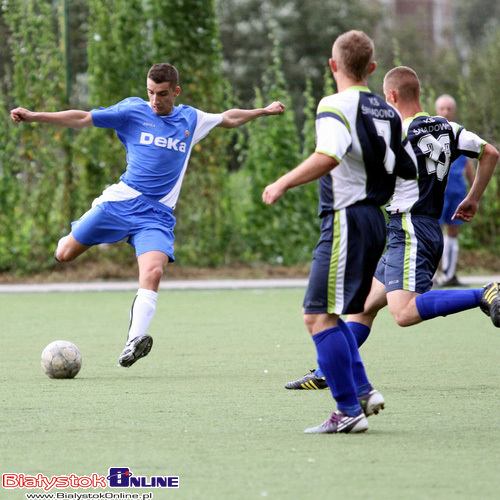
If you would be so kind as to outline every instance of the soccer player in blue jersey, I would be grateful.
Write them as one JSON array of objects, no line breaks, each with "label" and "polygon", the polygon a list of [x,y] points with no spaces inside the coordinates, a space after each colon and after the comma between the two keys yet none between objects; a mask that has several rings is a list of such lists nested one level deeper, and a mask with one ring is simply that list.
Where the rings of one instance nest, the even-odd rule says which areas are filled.
[{"label": "soccer player in blue jersey", "polygon": [[90,111],[71,110],[50,113],[46,112],[37,113],[19,107],[10,112],[14,122],[36,122],[74,128],[95,126],[114,130],[127,151],[127,165],[119,183],[110,186],[93,203],[91,209],[72,225],[71,233],[59,240],[54,257],[61,262],[70,262],[96,244],[117,242],[125,238],[135,250],[139,269],[139,288],[131,309],[128,336],[125,348],[119,358],[120,365],[127,368],[150,352],[153,340],[146,332],[155,312],[159,286],[165,266],[174,259],[174,211],[193,146],[201,140],[215,127],[231,128],[238,127],[258,117],[281,114],[285,108],[281,102],[275,102],[264,108],[247,110],[231,109],[219,114],[207,113],[186,105],[174,105],[181,91],[177,69],[168,63],[159,63],[150,68],[146,81],[148,101],[138,97],[128,98],[112,106]]},{"label": "soccer player in blue jersey", "polygon": [[[437,277],[436,281],[439,286],[463,286],[456,276],[456,268],[459,251],[459,238],[460,226],[464,223],[461,220],[452,218],[459,203],[466,197],[467,188],[465,178],[471,186],[474,180],[475,172],[472,161],[462,154],[451,165],[445,193],[443,211],[440,219],[440,223],[444,228],[444,239],[443,254],[441,264],[441,268],[442,274]],[[456,101],[453,97],[447,94],[443,94],[436,99],[435,104],[435,110],[436,114],[444,117],[449,121],[454,121],[457,109]]]},{"label": "soccer player in blue jersey", "polygon": [[[500,327],[500,300],[498,283],[492,282],[479,289],[455,290],[431,290],[433,276],[440,260],[443,247],[443,237],[439,222],[450,165],[460,154],[479,159],[477,173],[470,191],[457,207],[453,217],[468,222],[473,218],[477,210],[479,201],[495,169],[499,156],[495,148],[459,125],[439,116],[432,117],[423,111],[420,104],[420,85],[416,73],[408,67],[397,67],[386,74],[384,81],[384,93],[388,102],[394,105],[402,115],[407,136],[414,149],[418,161],[419,171],[418,181],[398,179],[394,195],[387,209],[389,214],[387,251],[379,262],[365,306],[363,313],[348,315],[347,322],[356,337],[358,348],[367,339],[378,311],[387,305],[399,326],[410,326],[438,316],[444,316],[478,307],[489,316],[496,327]],[[325,389],[329,383],[320,370],[315,370],[300,380],[286,384],[291,389]],[[355,372],[354,376],[357,386],[364,384],[364,374]]]},{"label": "soccer player in blue jersey", "polygon": [[[339,92],[323,98],[318,105],[316,121],[316,150],[304,162],[264,189],[263,202],[273,204],[291,188],[318,179],[320,187],[319,214],[321,218],[321,235],[314,252],[309,281],[303,304],[304,322],[316,346],[317,358],[337,405],[337,410],[321,425],[307,429],[306,433],[337,433],[364,432],[368,427],[367,416],[377,412],[385,405],[382,395],[372,387],[366,376],[354,336],[348,325],[339,318],[341,314],[361,312],[370,289],[373,273],[385,246],[386,232],[384,215],[379,207],[387,202],[393,193],[397,175],[406,178],[416,178],[416,159],[411,147],[405,147],[402,137],[402,122],[398,112],[367,88],[367,76],[375,70],[373,42],[364,32],[350,31],[337,38],[333,46],[330,67]],[[354,373],[363,373],[364,383],[356,388]]]}]

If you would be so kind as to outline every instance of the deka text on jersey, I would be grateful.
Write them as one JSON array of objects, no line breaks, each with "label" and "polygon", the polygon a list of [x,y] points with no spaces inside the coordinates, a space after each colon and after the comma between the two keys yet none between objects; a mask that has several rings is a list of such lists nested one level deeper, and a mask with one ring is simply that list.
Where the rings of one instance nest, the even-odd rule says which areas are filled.
[{"label": "deka text on jersey", "polygon": [[156,137],[150,133],[142,132],[140,139],[140,144],[148,145],[153,144],[159,147],[163,147],[184,153],[186,152],[186,143],[179,140],[181,139],[175,139],[171,137],[166,138],[161,136]]}]

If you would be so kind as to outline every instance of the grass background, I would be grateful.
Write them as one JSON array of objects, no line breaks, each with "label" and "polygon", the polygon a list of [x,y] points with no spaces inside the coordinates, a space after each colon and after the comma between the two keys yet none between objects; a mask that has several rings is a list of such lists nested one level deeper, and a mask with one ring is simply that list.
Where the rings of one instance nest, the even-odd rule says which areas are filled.
[{"label": "grass background", "polygon": [[[381,313],[371,336],[361,351],[372,384],[384,394],[387,409],[370,419],[370,430],[362,435],[304,435],[304,428],[324,422],[334,408],[329,391],[287,391],[282,387],[287,380],[294,380],[315,366],[315,349],[301,321],[302,289],[272,289],[268,290],[162,291],[150,332],[156,341],[150,355],[129,369],[117,368],[117,360],[124,344],[133,292],[1,294],[0,313],[2,319],[0,371],[0,471],[51,475],[107,475],[109,467],[126,466],[137,476],[180,476],[179,490],[144,489],[153,492],[155,499],[356,499],[499,499],[500,486],[500,363],[500,333],[480,311],[474,310],[404,329],[395,324],[386,310]],[[83,368],[74,380],[51,380],[42,373],[39,360],[43,347],[57,338],[77,343],[83,355]],[[28,490],[0,490],[0,499],[21,499]]]}]

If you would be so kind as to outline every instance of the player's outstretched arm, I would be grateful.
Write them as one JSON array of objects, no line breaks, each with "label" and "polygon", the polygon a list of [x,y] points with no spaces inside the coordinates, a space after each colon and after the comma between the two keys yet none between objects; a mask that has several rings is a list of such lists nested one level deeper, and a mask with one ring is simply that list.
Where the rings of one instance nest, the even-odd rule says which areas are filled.
[{"label": "player's outstretched arm", "polygon": [[258,108],[249,110],[237,109],[231,109],[222,113],[223,121],[217,126],[225,128],[236,128],[250,121],[263,116],[278,115],[284,112],[285,108],[285,105],[278,101],[276,101],[264,108]]},{"label": "player's outstretched arm", "polygon": [[334,158],[324,154],[315,152],[297,167],[281,177],[276,181],[265,188],[262,196],[263,202],[269,205],[273,204],[291,188],[316,180],[329,172],[338,165],[338,161]]},{"label": "player's outstretched arm", "polygon": [[474,181],[470,190],[466,197],[458,206],[451,220],[461,220],[467,222],[471,221],[477,210],[479,202],[494,172],[499,158],[499,154],[498,150],[489,144],[486,144],[481,158],[479,162]]},{"label": "player's outstretched arm", "polygon": [[33,112],[21,107],[12,110],[10,114],[13,121],[17,123],[23,122],[30,123],[43,123],[71,128],[82,128],[84,127],[93,126],[93,120],[90,112],[77,110],[72,110],[56,112]]}]

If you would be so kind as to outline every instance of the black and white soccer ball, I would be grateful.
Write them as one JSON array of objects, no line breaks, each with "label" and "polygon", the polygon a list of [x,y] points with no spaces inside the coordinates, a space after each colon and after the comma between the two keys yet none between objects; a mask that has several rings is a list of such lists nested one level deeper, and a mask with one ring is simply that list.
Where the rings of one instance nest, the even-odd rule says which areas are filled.
[{"label": "black and white soccer ball", "polygon": [[82,356],[77,346],[70,342],[62,340],[57,340],[46,346],[41,355],[41,365],[44,372],[49,378],[73,378],[77,375],[81,368],[82,362]]}]

